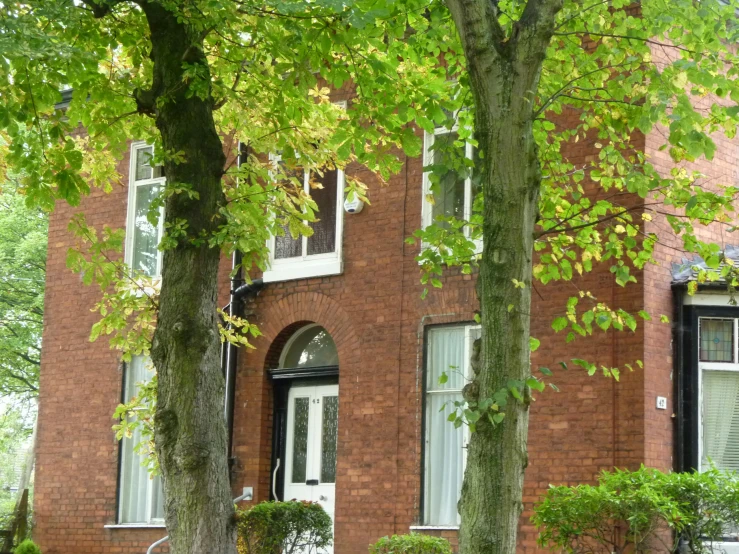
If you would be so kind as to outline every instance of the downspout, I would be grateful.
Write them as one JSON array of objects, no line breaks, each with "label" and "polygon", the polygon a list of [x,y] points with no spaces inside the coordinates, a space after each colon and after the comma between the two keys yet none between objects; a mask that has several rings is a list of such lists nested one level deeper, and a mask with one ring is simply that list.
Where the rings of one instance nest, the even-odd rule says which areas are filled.
[{"label": "downspout", "polygon": [[[234,419],[235,385],[238,351],[236,346],[229,342],[222,345],[221,364],[225,379],[224,415],[227,423],[228,443],[227,457],[230,469],[233,463],[233,441]],[[248,296],[257,294],[263,287],[263,279],[256,279],[249,283],[245,283],[241,266],[243,256],[240,250],[235,250],[232,259],[232,271],[229,304],[222,310],[228,313],[231,318],[243,316],[244,299]],[[243,143],[239,141],[237,163],[239,167],[245,162],[248,155],[248,147]],[[232,325],[228,324],[229,330]]]},{"label": "downspout", "polygon": [[[234,419],[235,388],[238,354],[238,348],[233,344],[227,341],[224,345],[224,351],[222,357],[222,363],[225,379],[225,392],[224,413],[227,424],[228,440],[228,454],[229,466],[233,460],[233,441]],[[240,265],[242,260],[242,252],[236,251],[233,256],[233,268],[235,272],[231,279],[230,302],[224,309],[231,318],[238,317],[243,317],[244,300],[248,297],[257,294],[264,286],[262,279],[256,279],[249,283],[245,283],[241,275]],[[232,328],[229,323],[226,328]]]}]

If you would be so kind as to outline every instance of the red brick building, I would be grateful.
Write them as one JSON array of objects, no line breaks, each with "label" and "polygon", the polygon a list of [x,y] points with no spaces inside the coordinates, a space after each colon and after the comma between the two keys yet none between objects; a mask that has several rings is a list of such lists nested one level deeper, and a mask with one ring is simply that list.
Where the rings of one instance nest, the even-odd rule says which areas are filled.
[{"label": "red brick building", "polygon": [[[311,498],[324,504],[334,517],[336,554],[360,554],[380,536],[417,529],[455,539],[457,494],[464,464],[464,433],[444,424],[438,407],[459,394],[470,341],[474,337],[475,277],[448,270],[442,289],[435,289],[422,301],[416,247],[403,241],[439,210],[464,215],[470,208],[471,183],[458,180],[434,209],[424,203],[424,160],[409,158],[387,187],[371,186],[372,205],[355,214],[342,210],[342,173],[326,173],[319,199],[322,220],[311,239],[278,239],[272,246],[274,262],[261,290],[244,296],[247,314],[263,331],[252,352],[239,351],[235,363],[232,448],[232,480],[234,496],[251,486],[255,502],[272,498]],[[536,532],[528,520],[534,503],[551,484],[591,482],[604,468],[637,468],[641,463],[663,469],[697,467],[707,452],[731,468],[739,451],[739,414],[717,423],[712,412],[733,409],[739,396],[739,382],[731,371],[737,362],[739,308],[728,307],[727,297],[716,293],[686,299],[682,287],[673,285],[671,263],[680,259],[679,244],[668,242],[665,222],[657,216],[644,230],[661,232],[656,264],[636,273],[637,283],[621,288],[605,266],[575,282],[575,286],[631,313],[643,308],[657,316],[633,332],[599,333],[568,345],[550,326],[576,288],[569,282],[535,288],[531,333],[542,341],[533,363],[555,368],[560,360],[580,357],[613,367],[644,360],[644,369],[622,374],[621,383],[574,369],[554,374],[561,392],[540,393],[532,406],[529,451],[519,552],[536,553]],[[46,554],[139,553],[167,533],[162,524],[159,483],[144,478],[126,442],[120,446],[111,432],[113,410],[147,374],[142,360],[125,366],[103,340],[90,344],[89,331],[97,316],[90,311],[99,294],[65,267],[66,250],[73,244],[66,225],[76,210],[60,203],[50,222],[47,294],[41,381],[34,535]],[[157,234],[140,216],[162,180],[146,163],[146,146],[135,143],[118,168],[130,185],[106,194],[96,191],[80,206],[92,225],[128,226],[126,257],[135,266],[155,274],[160,263],[155,249]],[[739,160],[736,144],[719,139],[716,159],[699,167],[713,181],[735,183]],[[661,170],[672,167],[655,135],[635,140]],[[567,154],[574,163],[586,163],[598,153],[591,142],[581,141]],[[221,305],[229,304],[229,259],[222,259]],[[438,385],[437,375],[452,365],[461,368],[444,386]],[[719,227],[705,229],[720,245],[727,241]],[[377,182],[362,168],[349,168],[371,184]],[[669,315],[674,325],[660,324],[658,314]],[[699,325],[704,325],[701,348],[697,350]],[[732,391],[719,399],[718,390]]]}]

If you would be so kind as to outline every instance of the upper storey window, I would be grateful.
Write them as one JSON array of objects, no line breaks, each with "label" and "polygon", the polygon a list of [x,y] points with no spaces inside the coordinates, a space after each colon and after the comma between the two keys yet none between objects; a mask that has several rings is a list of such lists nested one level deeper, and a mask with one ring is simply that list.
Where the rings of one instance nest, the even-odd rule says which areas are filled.
[{"label": "upper storey window", "polygon": [[[343,203],[345,183],[345,175],[341,169],[323,169],[321,173],[298,168],[286,173],[290,173],[303,183],[304,191],[309,194],[317,205],[316,221],[309,223],[313,233],[310,237],[302,236],[293,238],[286,226],[283,234],[271,237],[268,242],[270,267],[264,272],[263,278],[265,282],[297,279],[340,274],[343,270],[342,257]],[[281,164],[280,155],[271,155],[274,164]],[[346,102],[336,102],[337,107],[346,109]]]},{"label": "upper storey window", "polygon": [[[448,227],[448,223],[442,219],[452,217],[467,221],[471,219],[474,200],[479,191],[479,185],[473,178],[473,168],[470,162],[475,156],[475,150],[472,144],[460,138],[456,124],[453,128],[439,127],[432,133],[425,132],[424,143],[424,160],[423,191],[422,224],[424,228],[434,223],[442,227]],[[469,225],[464,227],[465,236],[470,237]]]},{"label": "upper storey window", "polygon": [[135,143],[131,150],[131,158],[129,186],[127,231],[126,236],[126,261],[129,266],[151,277],[157,277],[161,275],[162,256],[158,248],[163,232],[163,215],[160,209],[158,223],[153,225],[148,216],[152,203],[160,193],[165,183],[163,168],[152,164],[153,146],[142,143]]},{"label": "upper storey window", "polygon": [[[339,169],[323,170],[322,175],[317,172],[298,170],[303,183],[304,191],[310,194],[317,205],[316,221],[308,223],[313,232],[311,236],[299,236],[294,239],[286,225],[282,235],[269,238],[270,266],[264,273],[264,281],[278,281],[340,274],[343,270],[341,253],[343,214],[342,205],[345,178],[343,171]],[[274,163],[280,163],[279,157],[273,156]]]}]

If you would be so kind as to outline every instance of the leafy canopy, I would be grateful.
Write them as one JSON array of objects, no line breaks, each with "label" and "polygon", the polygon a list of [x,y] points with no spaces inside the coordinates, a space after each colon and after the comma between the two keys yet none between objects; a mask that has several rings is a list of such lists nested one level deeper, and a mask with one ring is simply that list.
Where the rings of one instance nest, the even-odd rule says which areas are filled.
[{"label": "leafy canopy", "polygon": [[37,397],[43,317],[48,216],[38,208],[27,206],[23,195],[18,192],[16,181],[11,176],[0,191],[0,397],[22,402]]},{"label": "leafy canopy", "polygon": [[[575,279],[606,263],[617,283],[625,287],[646,264],[654,262],[654,250],[678,235],[682,250],[699,253],[713,270],[701,273],[701,280],[725,278],[732,287],[738,283],[731,262],[721,256],[720,246],[702,238],[706,224],[734,231],[736,185],[707,180],[692,162],[714,158],[717,134],[733,138],[739,119],[735,15],[736,1],[645,0],[634,6],[624,0],[567,1],[559,14],[556,33],[547,52],[538,89],[530,96],[535,108],[534,130],[543,176],[536,241],[537,260],[533,276],[540,285]],[[459,37],[443,2],[370,0],[343,1],[157,0],[201,33],[211,77],[216,122],[230,154],[239,142],[246,147],[246,162],[237,168],[231,155],[222,180],[226,201],[220,208],[223,223],[212,236],[189,237],[186,220],[170,226],[160,248],[167,248],[182,238],[245,253],[244,267],[264,267],[269,234],[310,234],[317,207],[295,177],[297,170],[365,165],[383,181],[400,168],[399,148],[411,157],[421,154],[421,141],[412,124],[431,134],[437,126],[459,126],[457,140],[434,168],[432,193],[439,193],[439,175],[449,171],[468,173],[485,188],[458,148],[466,141],[474,145],[474,108]],[[23,190],[30,203],[50,210],[58,199],[76,205],[94,188],[106,190],[121,183],[115,167],[132,137],[160,145],[150,112],[139,108],[134,98],[149,87],[152,73],[147,22],[140,7],[144,1],[29,1],[0,5],[0,129],[8,145],[3,152],[8,164],[23,175]],[[103,317],[94,334],[109,334],[126,355],[146,353],[157,310],[156,285],[130,272],[114,253],[122,247],[120,230],[90,228],[80,217],[71,224],[80,239],[80,251],[70,254],[70,265],[108,291],[98,308]],[[444,267],[458,264],[466,274],[474,271],[484,210],[492,210],[478,194],[469,221],[445,216],[410,239],[426,244],[419,257],[423,283],[439,288]],[[571,341],[600,329],[635,330],[638,321],[657,314],[631,313],[579,289],[551,325]],[[510,38],[525,4],[517,0],[500,0],[497,24]],[[182,85],[193,95],[206,95],[203,66],[182,61],[187,70]],[[644,153],[645,138],[668,154],[671,167],[657,167]],[[369,189],[357,172],[348,172],[347,193],[368,200]],[[469,413],[501,418],[500,402],[490,398]],[[541,389],[542,383],[535,379],[509,385],[510,396],[523,398],[525,389]],[[595,145],[598,154],[584,160],[569,157],[580,141]],[[346,110],[331,103],[330,89],[355,94]],[[618,368],[598,367],[596,362],[574,359],[573,364],[618,378]],[[66,86],[76,91],[65,114],[54,108]],[[194,194],[187,183],[169,183],[162,195]],[[157,148],[156,161],[181,159],[181,154]],[[283,164],[271,164],[268,155],[279,152]]]}]

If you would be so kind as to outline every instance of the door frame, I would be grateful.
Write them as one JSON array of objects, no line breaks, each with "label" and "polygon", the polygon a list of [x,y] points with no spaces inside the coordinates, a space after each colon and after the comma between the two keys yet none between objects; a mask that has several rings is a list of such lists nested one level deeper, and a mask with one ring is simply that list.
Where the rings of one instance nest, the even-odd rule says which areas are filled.
[{"label": "door frame", "polygon": [[[290,389],[295,386],[339,385],[339,366],[323,366],[312,368],[294,368],[267,370],[273,384],[273,419],[269,498],[273,500],[284,500],[284,486],[285,482],[288,410],[288,402]],[[341,403],[341,387],[339,386],[339,403]],[[281,460],[278,468],[277,460]]]}]

